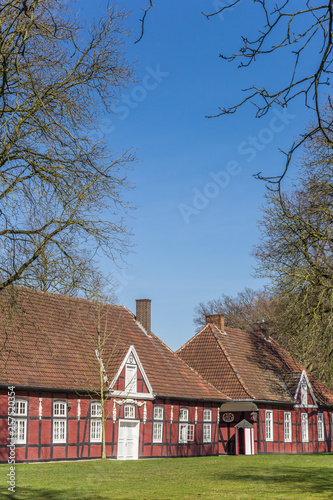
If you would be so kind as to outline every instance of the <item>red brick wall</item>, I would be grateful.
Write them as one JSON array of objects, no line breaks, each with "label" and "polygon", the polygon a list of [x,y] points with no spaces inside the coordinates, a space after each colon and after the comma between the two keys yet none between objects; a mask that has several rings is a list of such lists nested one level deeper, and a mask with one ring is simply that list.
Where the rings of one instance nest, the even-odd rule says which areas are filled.
[{"label": "red brick wall", "polygon": [[[89,410],[91,398],[84,396],[80,396],[76,394],[26,392],[16,390],[16,398],[22,398],[28,402],[27,430],[27,443],[15,445],[16,462],[46,460],[60,460],[86,458],[97,458],[101,456],[101,444],[90,443],[90,419]],[[157,400],[153,401],[147,400],[144,405],[135,405],[135,419],[140,422],[139,458],[150,457],[193,456],[218,454],[218,405],[188,402]],[[108,458],[116,458],[119,420],[124,418],[124,405],[119,403],[121,399],[116,397],[115,414],[115,421],[113,412],[114,406],[113,400],[108,401],[106,407],[106,453]],[[53,409],[53,401],[58,400],[66,401],[68,410],[66,419],[67,423],[67,438],[66,443],[52,443]],[[0,391],[0,462],[7,462],[8,458],[8,398],[7,391]],[[189,408],[189,424],[194,424],[194,440],[185,444],[179,444],[179,407]],[[153,443],[153,405],[159,405],[163,407],[163,443]],[[212,443],[202,443],[203,410],[204,407],[212,408]],[[39,417],[39,400],[42,396],[42,418]],[[81,419],[78,419],[78,402],[80,398]],[[141,400],[140,404],[145,402]]]},{"label": "red brick wall", "polygon": [[[255,453],[261,454],[296,453],[306,453],[333,452],[333,424],[332,420],[333,408],[326,410],[311,408],[306,409],[268,405],[261,408],[259,413],[255,421],[251,420],[251,412],[239,413],[234,413],[234,421],[228,424],[223,422],[221,417],[220,426],[219,454],[235,454],[235,425],[244,418],[254,425],[254,437]],[[284,442],[284,411],[291,412],[292,426],[292,443]],[[273,441],[266,441],[265,418],[265,410],[273,410]],[[301,421],[301,413],[308,413],[308,427],[309,443],[302,442]],[[318,441],[318,433],[317,416],[318,412],[324,414],[324,441]]]}]

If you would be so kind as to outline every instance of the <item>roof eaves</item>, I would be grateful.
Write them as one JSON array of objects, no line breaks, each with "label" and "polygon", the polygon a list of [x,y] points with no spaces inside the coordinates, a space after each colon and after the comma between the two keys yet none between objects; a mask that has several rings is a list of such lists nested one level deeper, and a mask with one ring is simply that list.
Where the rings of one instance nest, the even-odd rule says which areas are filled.
[{"label": "roof eaves", "polygon": [[172,399],[186,401],[195,401],[199,402],[206,401],[215,402],[219,403],[230,400],[230,398],[226,399],[227,397],[221,393],[222,398],[206,397],[194,397],[178,395],[167,394],[169,395],[161,394],[156,394],[156,399]]},{"label": "roof eaves", "polygon": [[[63,387],[41,386],[33,385],[29,385],[15,384],[15,390],[27,390],[32,391],[59,392],[83,394],[95,394],[99,392],[98,388],[94,389],[73,388]],[[12,384],[6,384],[0,383],[0,388],[8,388]],[[108,390],[103,391],[106,395],[108,392]]]}]

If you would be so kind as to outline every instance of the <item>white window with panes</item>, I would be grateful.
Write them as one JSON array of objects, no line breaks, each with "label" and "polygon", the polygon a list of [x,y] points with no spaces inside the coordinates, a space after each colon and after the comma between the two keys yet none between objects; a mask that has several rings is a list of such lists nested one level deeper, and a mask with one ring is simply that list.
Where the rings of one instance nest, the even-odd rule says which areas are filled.
[{"label": "white window with panes", "polygon": [[284,412],[284,441],[287,442],[292,442],[292,417],[291,412]]},{"label": "white window with panes", "polygon": [[266,410],[265,413],[265,431],[266,441],[273,441],[273,410]]},{"label": "white window with panes", "polygon": [[14,438],[16,444],[26,444],[27,430],[27,400],[17,400],[16,398],[15,403],[14,411],[15,421],[15,425]]},{"label": "white window with panes", "polygon": [[179,412],[179,442],[181,443],[185,443],[189,442],[194,441],[194,424],[189,424],[188,422],[189,416],[189,412],[188,408],[181,408]]},{"label": "white window with panes", "polygon": [[59,401],[55,401],[53,404],[53,443],[66,443],[67,419],[66,421],[67,413],[67,406],[65,402]]},{"label": "white window with panes", "polygon": [[301,416],[301,426],[302,438],[302,442],[307,442],[309,441],[308,430],[308,416],[306,413],[302,413]]},{"label": "white window with panes", "polygon": [[124,408],[124,418],[129,419],[134,419],[135,417],[135,406],[133,405],[125,405]]},{"label": "white window with panes", "polygon": [[179,426],[179,442],[182,443],[193,442],[194,440],[194,424],[188,424],[180,423]]},{"label": "white window with panes", "polygon": [[125,392],[128,393],[136,393],[137,391],[137,366],[133,364],[126,364],[125,371]]},{"label": "white window with panes", "polygon": [[318,439],[318,441],[324,441],[324,414],[322,413],[318,413],[317,418]]},{"label": "white window with panes", "polygon": [[188,421],[189,417],[189,412],[188,408],[180,408],[179,415],[179,421],[186,422]]},{"label": "white window with panes", "polygon": [[211,425],[212,417],[212,409],[207,409],[207,408],[203,410],[203,422],[204,420],[203,427],[203,442],[206,443],[211,442],[212,436],[212,423]]},{"label": "white window with panes", "polygon": [[153,443],[161,443],[163,440],[163,407],[161,406],[155,406],[153,416],[154,420],[153,427]]},{"label": "white window with panes", "polygon": [[102,413],[102,407],[100,402],[92,402],[91,405],[91,410],[90,433],[90,441],[93,442],[101,442],[102,440],[102,419],[101,421]]}]

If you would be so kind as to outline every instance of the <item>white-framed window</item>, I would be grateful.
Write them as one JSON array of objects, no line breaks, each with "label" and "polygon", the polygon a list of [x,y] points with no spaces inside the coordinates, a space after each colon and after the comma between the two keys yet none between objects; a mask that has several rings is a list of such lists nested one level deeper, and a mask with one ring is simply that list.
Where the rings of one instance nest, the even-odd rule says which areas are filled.
[{"label": "white-framed window", "polygon": [[156,443],[161,443],[163,439],[163,423],[161,422],[154,422],[153,427],[153,442]]},{"label": "white-framed window", "polygon": [[[161,443],[163,439],[163,422],[154,422],[153,425],[153,443]],[[156,406],[154,407],[153,416],[154,420],[163,420],[163,407],[161,406]]]},{"label": "white-framed window", "polygon": [[304,406],[308,406],[308,389],[307,384],[305,380],[303,380],[301,384],[301,405]]},{"label": "white-framed window", "polygon": [[27,416],[27,401],[25,400],[20,400],[16,399],[15,402],[14,412],[16,416]]},{"label": "white-framed window", "polygon": [[99,418],[102,417],[102,407],[100,402],[92,402],[91,405],[91,417],[95,418]]},{"label": "white-framed window", "polygon": [[301,424],[302,438],[302,442],[308,442],[309,438],[308,437],[308,417],[307,413],[302,413],[301,416]]},{"label": "white-framed window", "polygon": [[153,416],[154,420],[163,420],[163,407],[161,406],[155,406]]},{"label": "white-framed window", "polygon": [[53,442],[66,442],[66,421],[64,420],[56,419],[58,420],[54,420],[53,427]]},{"label": "white-framed window", "polygon": [[135,406],[133,405],[125,405],[124,408],[124,418],[135,418]]},{"label": "white-framed window", "polygon": [[64,402],[54,402],[54,410],[53,414],[55,418],[56,417],[66,416],[67,412],[66,407],[66,403]]},{"label": "white-framed window", "polygon": [[189,417],[189,409],[187,408],[180,408],[179,413],[179,421],[186,422],[188,421]]},{"label": "white-framed window", "polygon": [[317,416],[317,421],[318,437],[318,441],[324,441],[324,414],[322,413],[318,413]]},{"label": "white-framed window", "polygon": [[15,399],[14,413],[15,417],[14,438],[16,444],[26,444],[27,424],[27,418],[15,418],[18,417],[22,417],[27,416],[27,401],[25,400]]},{"label": "white-framed window", "polygon": [[185,443],[189,442],[194,441],[194,424],[180,423],[179,426],[179,442],[181,443]]},{"label": "white-framed window", "polygon": [[284,412],[284,441],[287,442],[292,442],[292,419],[291,412]]},{"label": "white-framed window", "polygon": [[102,440],[102,421],[99,419],[92,419],[90,423],[90,441],[93,442],[101,442]]},{"label": "white-framed window", "polygon": [[136,365],[126,364],[125,371],[125,392],[128,393],[136,393],[137,391],[137,367]]},{"label": "white-framed window", "polygon": [[53,443],[62,443],[66,442],[66,428],[67,424],[66,419],[62,418],[67,416],[67,406],[65,402],[59,401],[55,401],[53,404]]},{"label": "white-framed window", "polygon": [[16,444],[26,444],[26,438],[27,420],[25,419],[15,418],[15,422],[14,439]]},{"label": "white-framed window", "polygon": [[211,442],[211,424],[204,423],[203,426],[203,442],[206,443]]},{"label": "white-framed window", "polygon": [[207,422],[211,422],[212,420],[212,410],[210,409],[205,408],[203,411],[203,421]]},{"label": "white-framed window", "polygon": [[102,413],[102,406],[100,402],[92,402],[91,405],[91,410],[90,433],[90,441],[93,442],[101,442],[102,440],[102,419],[101,421]]},{"label": "white-framed window", "polygon": [[273,441],[273,410],[266,410],[265,413],[265,425],[266,441]]}]

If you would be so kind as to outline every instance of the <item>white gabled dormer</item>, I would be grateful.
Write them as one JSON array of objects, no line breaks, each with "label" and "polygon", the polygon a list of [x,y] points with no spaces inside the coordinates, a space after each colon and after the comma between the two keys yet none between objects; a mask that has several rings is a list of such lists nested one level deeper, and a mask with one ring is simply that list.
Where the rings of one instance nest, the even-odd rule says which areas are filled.
[{"label": "white gabled dormer", "polygon": [[[154,396],[152,388],[133,344],[129,349],[117,373],[109,387],[110,394],[115,396],[127,398],[146,399],[154,399]],[[117,385],[121,387],[114,390],[112,389]]]},{"label": "white gabled dormer", "polygon": [[[307,375],[304,369],[301,374],[300,378],[294,398],[296,402],[295,407],[302,408],[317,408],[317,402]],[[309,401],[310,398],[312,401],[312,405]]]}]

